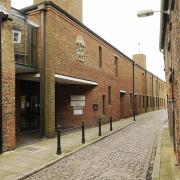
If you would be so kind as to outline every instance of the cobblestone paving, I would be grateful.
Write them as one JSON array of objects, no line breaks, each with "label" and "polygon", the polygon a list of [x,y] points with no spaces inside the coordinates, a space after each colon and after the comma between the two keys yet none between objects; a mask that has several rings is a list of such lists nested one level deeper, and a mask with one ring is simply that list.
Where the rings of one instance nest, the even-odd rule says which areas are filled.
[{"label": "cobblestone paving", "polygon": [[92,145],[87,147],[76,153],[66,158],[47,168],[28,178],[29,179],[37,179],[66,180],[141,180],[145,179],[149,163],[154,140],[155,137],[167,118],[166,117],[166,111],[159,111],[157,112],[151,113],[144,119],[136,121],[134,124],[104,139]]}]

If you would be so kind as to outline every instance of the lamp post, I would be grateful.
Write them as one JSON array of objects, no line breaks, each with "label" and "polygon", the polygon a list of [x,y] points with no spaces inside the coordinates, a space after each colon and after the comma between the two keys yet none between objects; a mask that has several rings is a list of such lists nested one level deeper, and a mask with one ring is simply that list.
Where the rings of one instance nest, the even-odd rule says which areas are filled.
[{"label": "lamp post", "polygon": [[159,12],[160,13],[167,14],[169,16],[170,13],[169,10],[165,11],[159,10],[160,11],[146,10],[141,10],[143,11],[138,11],[137,16],[140,17],[145,17],[154,15],[154,13]]}]

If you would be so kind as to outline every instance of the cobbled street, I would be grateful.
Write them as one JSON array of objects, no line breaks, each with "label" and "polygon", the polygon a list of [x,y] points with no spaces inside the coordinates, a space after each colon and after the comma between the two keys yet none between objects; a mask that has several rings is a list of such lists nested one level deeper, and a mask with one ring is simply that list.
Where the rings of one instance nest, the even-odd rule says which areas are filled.
[{"label": "cobbled street", "polygon": [[161,128],[167,119],[166,111],[155,111],[157,112],[148,113],[148,115],[144,118],[135,122],[135,123],[128,127],[94,144],[89,146],[70,156],[26,179],[42,179],[77,180],[141,180],[146,179],[146,176],[151,156],[152,149],[155,139],[159,133]]}]

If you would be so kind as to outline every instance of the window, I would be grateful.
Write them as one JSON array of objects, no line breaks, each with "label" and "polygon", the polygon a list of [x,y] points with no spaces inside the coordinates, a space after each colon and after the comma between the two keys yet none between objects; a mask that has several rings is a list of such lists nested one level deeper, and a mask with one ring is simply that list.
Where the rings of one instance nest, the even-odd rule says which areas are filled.
[{"label": "window", "polygon": [[102,98],[102,107],[103,115],[105,115],[106,108],[105,105],[105,98],[106,100],[105,95],[103,95]]},{"label": "window", "polygon": [[145,96],[143,96],[143,108],[145,108]]},{"label": "window", "polygon": [[111,86],[108,86],[108,104],[111,105]]},{"label": "window", "polygon": [[131,92],[129,98],[130,96],[130,109],[133,109],[133,94]]},{"label": "window", "polygon": [[102,47],[99,46],[99,67],[102,67]]},{"label": "window", "polygon": [[21,41],[21,33],[22,32],[13,30],[12,32],[13,36],[13,42],[16,43],[20,43]]},{"label": "window", "polygon": [[168,45],[168,51],[172,50],[171,49],[171,42],[169,40]]},{"label": "window", "polygon": [[115,75],[117,78],[118,74],[118,57],[115,56],[114,62],[115,66]]},{"label": "window", "polygon": [[156,107],[158,107],[158,98],[156,96]]},{"label": "window", "polygon": [[139,95],[139,108],[141,108],[141,95]]},{"label": "window", "polygon": [[149,96],[147,96],[147,109],[149,106]]}]

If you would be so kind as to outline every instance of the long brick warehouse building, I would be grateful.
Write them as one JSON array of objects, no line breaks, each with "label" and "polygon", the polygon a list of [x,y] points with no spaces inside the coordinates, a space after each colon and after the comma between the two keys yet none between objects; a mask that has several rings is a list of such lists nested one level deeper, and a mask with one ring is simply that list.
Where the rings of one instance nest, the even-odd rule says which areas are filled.
[{"label": "long brick warehouse building", "polygon": [[111,115],[113,121],[139,114],[147,112],[166,108],[166,91],[165,82],[146,70],[146,59],[145,55],[141,54],[134,55],[132,60],[116,48],[85,26],[82,22],[82,0],[78,0],[73,4],[73,0],[65,1],[56,0],[48,1],[34,0],[34,5],[19,10],[12,8],[10,0],[0,0],[1,7],[1,27],[0,86],[1,115],[0,118],[0,146],[1,152],[14,149],[17,146],[18,138],[24,134],[36,132],[43,137],[51,138],[55,136],[57,124],[60,123],[63,129],[72,129],[78,127],[84,121],[86,126],[97,126],[98,119],[100,118],[106,123]]}]

